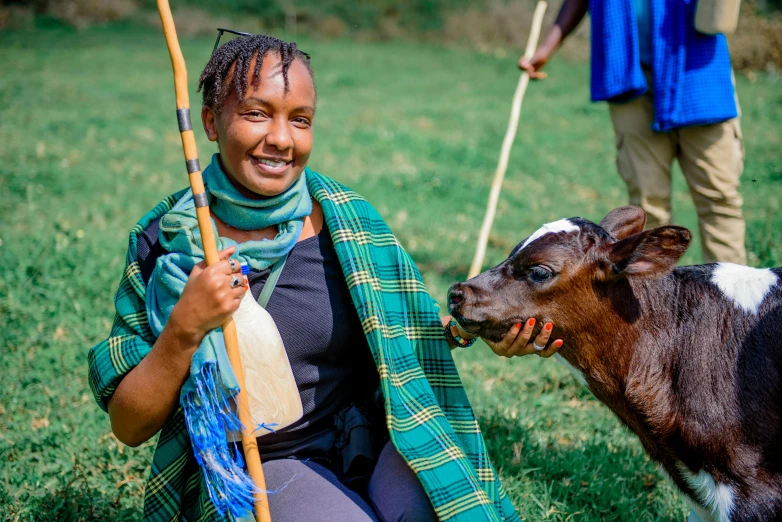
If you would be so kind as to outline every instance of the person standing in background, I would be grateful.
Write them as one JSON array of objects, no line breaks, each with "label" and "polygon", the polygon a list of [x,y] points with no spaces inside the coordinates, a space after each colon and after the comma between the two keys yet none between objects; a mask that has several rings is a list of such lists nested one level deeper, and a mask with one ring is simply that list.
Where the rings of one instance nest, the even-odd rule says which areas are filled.
[{"label": "person standing in background", "polygon": [[574,30],[589,10],[591,21],[591,100],[608,102],[616,138],[618,171],[628,186],[630,204],[642,206],[647,213],[649,228],[671,223],[671,168],[674,158],[678,160],[689,187],[698,214],[704,261],[746,264],[745,229],[739,185],[744,156],[738,104],[725,34],[709,35],[696,31],[694,23],[697,2],[693,0],[565,0],[554,24],[530,60],[520,58],[519,67],[529,73],[532,79],[543,79],[546,75],[540,71],[566,37]]}]

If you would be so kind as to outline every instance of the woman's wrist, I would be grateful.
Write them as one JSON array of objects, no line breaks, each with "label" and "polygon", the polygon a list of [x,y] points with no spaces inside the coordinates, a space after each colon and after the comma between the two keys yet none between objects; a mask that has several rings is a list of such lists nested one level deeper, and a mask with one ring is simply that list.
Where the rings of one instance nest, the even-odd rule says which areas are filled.
[{"label": "woman's wrist", "polygon": [[453,324],[454,324],[455,333],[461,337],[468,340],[473,340],[478,338],[478,336],[466,331],[462,329],[458,322],[454,320]]},{"label": "woman's wrist", "polygon": [[193,348],[197,348],[207,333],[194,326],[189,324],[185,319],[181,317],[180,311],[177,307],[178,304],[174,306],[163,332],[167,332],[171,336],[171,340],[185,351],[188,351]]},{"label": "woman's wrist", "polygon": [[467,348],[472,345],[477,337],[461,329],[456,321],[451,316],[446,325],[444,325],[446,337],[450,344],[455,347]]}]

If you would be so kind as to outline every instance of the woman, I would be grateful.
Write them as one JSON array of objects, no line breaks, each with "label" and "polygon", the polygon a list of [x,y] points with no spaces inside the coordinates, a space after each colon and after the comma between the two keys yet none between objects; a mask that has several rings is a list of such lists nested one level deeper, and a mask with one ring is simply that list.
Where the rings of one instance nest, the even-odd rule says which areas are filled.
[{"label": "woman", "polygon": [[[275,262],[288,255],[267,307],[282,336],[302,399],[304,417],[291,426],[258,438],[273,520],[518,520],[498,481],[447,347],[470,344],[469,336],[448,318],[441,320],[413,265],[373,208],[353,192],[306,168],[312,150],[316,92],[308,57],[293,45],[264,35],[233,39],[215,51],[199,80],[203,95],[202,121],[209,140],[217,142],[219,150],[203,173],[221,253],[221,262],[204,267],[191,196],[185,190],[166,199],[142,219],[131,234],[128,265],[116,297],[117,315],[110,337],[90,350],[90,382],[100,406],[109,412],[114,433],[124,443],[135,447],[161,432],[145,494],[144,519],[214,519],[237,514],[223,494],[232,495],[193,453],[194,428],[183,393],[195,367],[193,355],[212,337],[210,333],[237,309],[246,288],[235,285],[239,260],[250,263],[249,288],[257,300]],[[488,343],[498,355],[554,354],[562,341],[549,342],[546,327],[534,342],[547,348],[539,353],[529,341],[534,319],[521,328],[517,324],[500,343]]]}]

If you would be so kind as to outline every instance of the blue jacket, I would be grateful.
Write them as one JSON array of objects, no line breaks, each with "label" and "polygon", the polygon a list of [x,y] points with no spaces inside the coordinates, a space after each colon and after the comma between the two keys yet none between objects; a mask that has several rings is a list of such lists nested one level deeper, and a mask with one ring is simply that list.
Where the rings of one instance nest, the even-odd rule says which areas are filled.
[{"label": "blue jacket", "polygon": [[[731,65],[725,35],[706,35],[695,31],[694,18],[697,0],[651,0],[652,31],[652,68],[655,116],[653,130],[663,132],[686,126],[713,124],[737,117],[737,111]],[[647,92],[647,82],[640,63],[637,24],[632,2],[628,0],[590,0],[590,13],[592,24],[591,101],[623,102],[638,97]]]}]

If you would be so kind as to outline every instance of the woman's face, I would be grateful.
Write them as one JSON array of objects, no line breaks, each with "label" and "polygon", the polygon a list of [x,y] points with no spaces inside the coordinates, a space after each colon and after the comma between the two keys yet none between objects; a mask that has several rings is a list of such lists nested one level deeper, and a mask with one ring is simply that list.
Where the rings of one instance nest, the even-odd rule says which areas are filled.
[{"label": "woman's face", "polygon": [[[269,53],[263,58],[259,86],[248,85],[244,99],[240,103],[234,90],[226,97],[221,111],[217,114],[209,107],[202,108],[202,120],[209,140],[218,142],[222,167],[230,180],[240,192],[249,197],[272,196],[282,193],[298,179],[307,164],[313,144],[313,126],[315,107],[315,87],[307,67],[298,58],[292,62],[288,70],[289,89],[286,93],[279,56],[275,53]],[[249,67],[249,75],[253,72],[255,65],[255,59]]]}]

